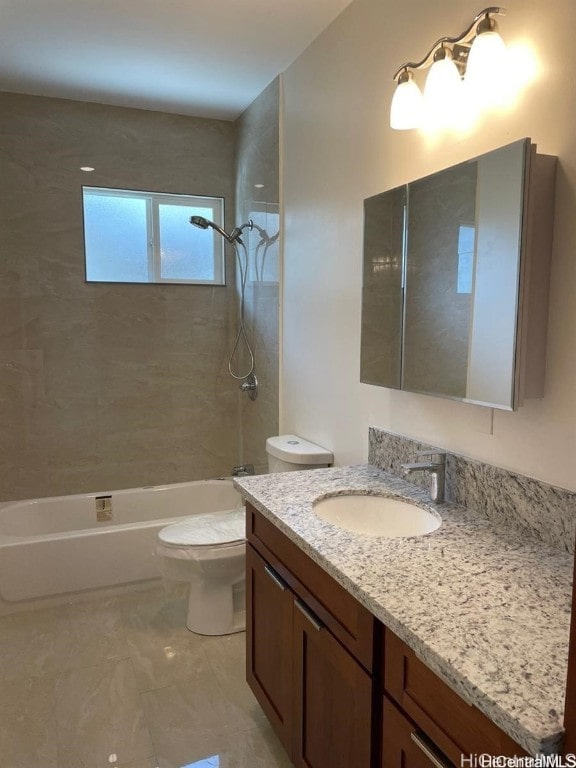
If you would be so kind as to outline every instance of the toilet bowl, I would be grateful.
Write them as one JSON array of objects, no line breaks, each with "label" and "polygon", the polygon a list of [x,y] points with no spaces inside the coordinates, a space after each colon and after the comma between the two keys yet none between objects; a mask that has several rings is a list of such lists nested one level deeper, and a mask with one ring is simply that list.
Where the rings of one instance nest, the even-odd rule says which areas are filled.
[{"label": "toilet bowl", "polygon": [[245,509],[196,515],[161,529],[158,535],[157,553],[160,557],[163,578],[167,581],[188,582],[190,587],[186,625],[193,632],[205,635],[221,635],[243,631],[245,627]]},{"label": "toilet bowl", "polygon": [[[161,529],[158,535],[157,551],[164,581],[186,582],[190,585],[186,626],[193,632],[204,635],[221,635],[244,631],[245,624],[245,508],[195,515]],[[270,473],[325,467],[332,463],[334,457],[330,451],[295,435],[284,435],[269,438],[266,443]]]}]

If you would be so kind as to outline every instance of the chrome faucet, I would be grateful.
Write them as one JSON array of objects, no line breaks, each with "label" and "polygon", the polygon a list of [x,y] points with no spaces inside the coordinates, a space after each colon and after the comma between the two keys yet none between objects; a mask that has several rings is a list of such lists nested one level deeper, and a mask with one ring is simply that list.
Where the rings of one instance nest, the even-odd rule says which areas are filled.
[{"label": "chrome faucet", "polygon": [[232,467],[232,477],[242,477],[251,476],[255,474],[255,468],[253,464],[245,464],[241,465],[236,465]]},{"label": "chrome faucet", "polygon": [[401,464],[403,472],[403,476],[406,477],[414,472],[424,471],[429,473],[431,478],[430,491],[431,500],[435,503],[444,503],[446,453],[439,451],[425,451],[416,454],[421,457],[430,457],[430,461]]}]

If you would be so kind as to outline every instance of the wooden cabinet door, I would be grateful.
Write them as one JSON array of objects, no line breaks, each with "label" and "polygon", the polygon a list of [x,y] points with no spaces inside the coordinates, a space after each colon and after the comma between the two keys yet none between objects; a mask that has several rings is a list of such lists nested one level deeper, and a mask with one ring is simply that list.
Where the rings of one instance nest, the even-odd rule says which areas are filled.
[{"label": "wooden cabinet door", "polygon": [[275,572],[256,552],[251,546],[246,546],[247,633],[247,681],[284,747],[290,755],[292,748],[292,636],[293,594]]},{"label": "wooden cabinet door", "polygon": [[295,767],[302,768],[369,768],[371,757],[371,709],[372,686],[370,677],[299,599],[295,597],[293,622],[294,640],[294,743],[292,757]]},{"label": "wooden cabinet door", "polygon": [[432,746],[414,724],[403,715],[388,698],[384,696],[383,711],[383,728],[382,753],[381,768],[451,768],[451,763]]}]

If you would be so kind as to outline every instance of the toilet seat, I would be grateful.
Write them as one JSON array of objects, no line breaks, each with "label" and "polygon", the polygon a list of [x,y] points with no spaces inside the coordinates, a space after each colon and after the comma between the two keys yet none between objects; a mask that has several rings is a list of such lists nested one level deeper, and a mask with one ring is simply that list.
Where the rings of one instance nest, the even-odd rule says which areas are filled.
[{"label": "toilet seat", "polygon": [[167,526],[159,531],[158,536],[159,540],[164,546],[182,549],[190,547],[201,549],[226,548],[239,545],[245,541],[245,508],[222,512],[196,515],[174,524]]}]

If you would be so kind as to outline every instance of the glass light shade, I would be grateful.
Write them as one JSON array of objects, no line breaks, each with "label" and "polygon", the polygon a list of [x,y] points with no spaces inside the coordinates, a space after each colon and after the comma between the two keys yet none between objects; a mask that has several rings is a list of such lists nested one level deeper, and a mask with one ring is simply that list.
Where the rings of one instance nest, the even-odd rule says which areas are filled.
[{"label": "glass light shade", "polygon": [[434,62],[427,77],[424,92],[424,98],[427,122],[436,127],[447,126],[453,122],[461,105],[463,90],[462,81],[457,66],[451,58],[447,57]]},{"label": "glass light shade", "polygon": [[473,97],[482,106],[498,105],[504,98],[508,73],[508,54],[506,45],[497,31],[487,31],[478,35],[472,44],[468,59],[465,78],[466,85]]},{"label": "glass light shade", "polygon": [[400,130],[406,130],[419,127],[422,121],[423,109],[423,97],[419,87],[411,78],[405,82],[399,83],[395,91],[391,105],[390,116],[390,124],[393,129]]}]

